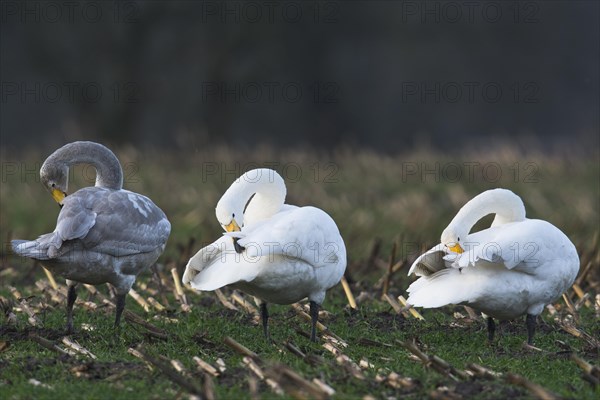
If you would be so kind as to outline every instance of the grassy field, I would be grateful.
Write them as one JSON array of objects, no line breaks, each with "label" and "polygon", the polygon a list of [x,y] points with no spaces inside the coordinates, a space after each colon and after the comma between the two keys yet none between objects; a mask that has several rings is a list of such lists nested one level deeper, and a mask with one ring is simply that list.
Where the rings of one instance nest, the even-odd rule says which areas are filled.
[{"label": "grassy field", "polygon": [[[554,395],[569,398],[598,398],[598,370],[584,372],[583,361],[598,366],[600,258],[598,247],[600,200],[598,158],[566,153],[555,155],[525,153],[501,145],[492,151],[469,151],[457,158],[427,149],[395,156],[345,149],[326,154],[307,150],[287,151],[265,148],[244,151],[218,147],[209,151],[183,150],[179,152],[139,151],[132,148],[115,148],[125,170],[125,188],[150,196],[169,216],[174,227],[166,250],[156,266],[142,274],[134,287],[141,300],[128,296],[127,317],[118,333],[112,330],[113,312],[109,287],[81,288],[75,310],[76,333],[64,341],[66,289],[61,279],[54,289],[40,265],[10,255],[8,244],[11,238],[30,239],[54,229],[58,208],[39,182],[37,172],[46,155],[34,151],[2,155],[0,226],[3,245],[0,269],[0,297],[3,314],[0,318],[0,390],[3,398],[187,398],[191,394],[206,398],[265,398],[282,396],[294,398],[326,397],[330,387],[336,398],[498,398]],[[396,267],[389,277],[389,296],[394,299],[404,293],[412,278],[406,277],[407,267],[420,251],[438,242],[440,233],[463,204],[479,192],[494,187],[507,187],[523,197],[530,218],[544,218],[562,229],[578,247],[582,263],[578,285],[586,296],[583,300],[572,288],[564,298],[542,313],[534,348],[523,346],[527,335],[523,320],[502,324],[494,344],[487,343],[484,319],[461,306],[421,311],[425,321],[397,311],[381,296],[393,249]],[[357,310],[352,310],[340,285],[330,289],[321,318],[328,329],[315,344],[306,338],[310,327],[299,308],[271,305],[270,329],[275,343],[265,343],[251,298],[224,288],[219,299],[215,293],[199,294],[186,289],[181,297],[173,283],[172,268],[180,275],[190,255],[222,234],[213,210],[221,194],[240,173],[260,165],[280,171],[288,186],[288,204],[320,206],[336,220],[348,247],[347,277],[359,302]],[[70,191],[93,183],[93,171],[83,166],[73,169]],[[67,353],[71,339],[95,356]],[[197,367],[196,356],[216,369]],[[244,355],[234,343],[240,343],[253,353]],[[492,221],[486,217],[477,227]]]}]

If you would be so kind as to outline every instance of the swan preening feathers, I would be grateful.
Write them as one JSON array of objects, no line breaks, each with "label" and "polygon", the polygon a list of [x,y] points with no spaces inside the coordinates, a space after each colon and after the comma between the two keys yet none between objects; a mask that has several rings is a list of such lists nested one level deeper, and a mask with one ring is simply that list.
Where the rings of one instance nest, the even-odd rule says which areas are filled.
[{"label": "swan preening feathers", "polygon": [[[420,277],[408,287],[408,304],[418,307],[434,308],[452,304],[466,304],[488,315],[488,337],[493,340],[495,327],[494,318],[504,320],[527,315],[528,343],[533,341],[536,316],[571,286],[579,270],[579,258],[574,245],[559,229],[546,221],[526,218],[524,202],[510,190],[496,189],[483,192],[465,204],[442,233],[440,243],[416,259],[408,273]],[[336,224],[326,212],[313,206],[300,207],[285,204],[286,186],[281,176],[273,170],[262,168],[246,172],[231,184],[216,205],[216,218],[225,231],[222,237],[200,250],[188,261],[182,281],[198,291],[211,291],[227,286],[241,290],[255,297],[260,309],[265,336],[269,339],[267,303],[290,304],[308,297],[312,322],[311,339],[316,341],[316,326],[319,308],[328,289],[340,282],[346,267],[346,247]],[[16,254],[38,260],[47,269],[67,279],[67,331],[73,331],[73,309],[77,283],[113,285],[117,293],[115,326],[119,325],[127,294],[141,271],[156,261],[165,248],[171,226],[165,215],[149,198],[123,189],[123,175],[120,163],[114,154],[104,146],[93,142],[74,142],[61,147],[47,158],[40,170],[41,181],[61,207],[55,230],[34,240],[14,240],[11,245]],[[70,166],[81,163],[91,164],[96,170],[96,186],[84,188],[68,195],[68,176]],[[490,228],[470,233],[475,223],[488,214],[496,215]]]},{"label": "swan preening feathers", "polygon": [[269,339],[267,303],[289,304],[309,298],[312,322],[311,339],[315,340],[319,305],[324,301],[326,291],[339,282],[346,268],[346,249],[336,224],[326,212],[314,207],[300,207],[284,204],[286,193],[285,183],[278,173],[269,169],[255,169],[244,174],[233,183],[218,202],[216,209],[217,219],[226,231],[223,237],[201,250],[189,260],[182,281],[199,291],[209,291],[228,286],[239,289],[255,297],[259,302],[265,335]]},{"label": "swan preening feathers", "polygon": [[[452,304],[466,304],[488,315],[488,336],[493,340],[495,325],[493,319],[511,319],[527,314],[528,343],[532,344],[535,328],[535,319],[543,310],[545,306],[560,297],[573,283],[579,269],[579,258],[574,245],[559,229],[546,221],[526,218],[524,205],[521,199],[511,191],[503,189],[494,189],[481,193],[463,206],[441,235],[441,243],[416,259],[408,273],[420,276],[407,290],[410,295],[407,302],[413,306],[431,308]],[[493,213],[495,217],[490,228],[474,233],[469,233],[474,224],[483,217]]]},{"label": "swan preening feathers", "polygon": [[[141,271],[155,262],[164,249],[170,232],[171,226],[164,213],[148,197],[122,189],[123,175],[120,163],[114,154],[105,146],[91,142],[74,142],[61,147],[47,158],[40,170],[41,181],[61,207],[55,230],[32,241],[20,240],[11,241],[14,252],[22,256],[38,260],[47,269],[67,279],[68,286],[67,305],[67,332],[73,331],[73,306],[77,296],[76,283],[96,284],[109,283],[113,285],[117,295],[115,326],[119,325],[127,294]],[[83,188],[67,196],[69,166],[82,163],[90,164],[96,168],[96,186]]]}]

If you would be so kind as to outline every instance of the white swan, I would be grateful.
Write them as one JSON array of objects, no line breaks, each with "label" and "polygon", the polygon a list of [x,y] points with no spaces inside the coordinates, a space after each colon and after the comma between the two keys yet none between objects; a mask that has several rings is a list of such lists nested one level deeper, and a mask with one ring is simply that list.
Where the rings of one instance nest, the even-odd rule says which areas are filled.
[{"label": "white swan", "polygon": [[[66,277],[68,286],[67,307],[67,332],[73,332],[73,306],[77,296],[76,287],[78,282],[96,285],[109,282],[116,288],[117,297],[115,327],[119,325],[121,315],[125,305],[125,299],[137,276],[143,269],[155,262],[164,249],[171,227],[164,213],[148,197],[122,189],[123,177],[121,166],[114,153],[104,146],[93,142],[73,142],[58,149],[46,159],[40,170],[41,181],[61,207],[54,232],[43,235],[34,241],[12,240],[13,251],[22,256],[39,260],[42,265],[54,273]],[[81,163],[91,164],[96,170],[95,187],[83,188],[67,196],[69,167]]]},{"label": "white swan", "polygon": [[309,297],[312,322],[311,340],[316,340],[316,327],[319,307],[324,300],[326,291],[339,282],[346,268],[346,251],[344,243],[336,224],[328,214],[315,207],[298,207],[284,204],[286,193],[285,183],[278,173],[269,169],[256,169],[245,173],[232,184],[219,201],[216,208],[217,219],[227,232],[223,237],[201,250],[189,260],[182,281],[200,291],[210,291],[229,285],[256,297],[260,308],[265,336],[269,341],[267,303],[290,304]]},{"label": "white swan", "polygon": [[[525,208],[521,199],[511,191],[502,189],[484,191],[464,205],[441,235],[441,243],[419,257],[412,265],[408,273],[422,277],[410,285],[408,303],[416,307],[435,308],[450,304],[466,304],[488,315],[488,338],[493,341],[495,326],[494,319],[512,319],[527,313],[528,344],[531,344],[534,336],[536,319],[546,305],[560,297],[573,283],[579,269],[579,258],[574,245],[560,230],[547,221],[525,218]],[[495,212],[495,218],[490,228],[474,233],[469,233],[474,224],[483,217]]]}]

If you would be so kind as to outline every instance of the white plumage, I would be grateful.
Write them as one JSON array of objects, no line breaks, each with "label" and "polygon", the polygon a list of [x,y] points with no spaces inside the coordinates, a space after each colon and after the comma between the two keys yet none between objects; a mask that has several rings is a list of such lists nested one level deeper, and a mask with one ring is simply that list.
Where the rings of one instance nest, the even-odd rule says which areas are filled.
[{"label": "white plumage", "polygon": [[[488,322],[489,336],[493,339],[494,325],[492,318],[511,319],[527,314],[528,342],[532,342],[535,325],[535,317],[541,313],[546,305],[560,297],[572,284],[579,270],[579,259],[574,244],[558,229],[547,221],[526,218],[524,206],[520,198],[510,191],[503,189],[494,189],[482,193],[471,200],[463,207],[442,234],[441,243],[416,259],[408,273],[422,276],[408,288],[408,303],[418,307],[435,308],[451,304],[466,304],[486,314],[489,318]],[[496,217],[491,227],[475,233],[468,233],[476,222],[489,213],[495,213]]]},{"label": "white plumage", "polygon": [[228,232],[221,238],[201,250],[189,260],[182,281],[201,291],[210,291],[226,286],[237,288],[259,299],[265,331],[268,338],[266,303],[290,304],[308,297],[311,303],[311,313],[313,317],[313,340],[318,307],[324,300],[326,291],[340,281],[346,266],[346,249],[336,224],[326,212],[314,207],[298,207],[284,204],[286,191],[283,179],[274,171],[267,169],[257,169],[246,173],[233,183],[218,203],[216,213],[218,220]]}]

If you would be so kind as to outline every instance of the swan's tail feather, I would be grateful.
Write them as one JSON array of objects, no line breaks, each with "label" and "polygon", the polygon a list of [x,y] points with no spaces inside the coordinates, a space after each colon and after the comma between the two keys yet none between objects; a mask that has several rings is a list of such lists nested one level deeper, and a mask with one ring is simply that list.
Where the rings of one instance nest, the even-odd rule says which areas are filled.
[{"label": "swan's tail feather", "polygon": [[21,256],[35,259],[40,260],[47,260],[51,258],[48,255],[48,248],[44,246],[39,242],[35,240],[31,241],[25,240],[12,240],[11,244],[13,252]]}]

